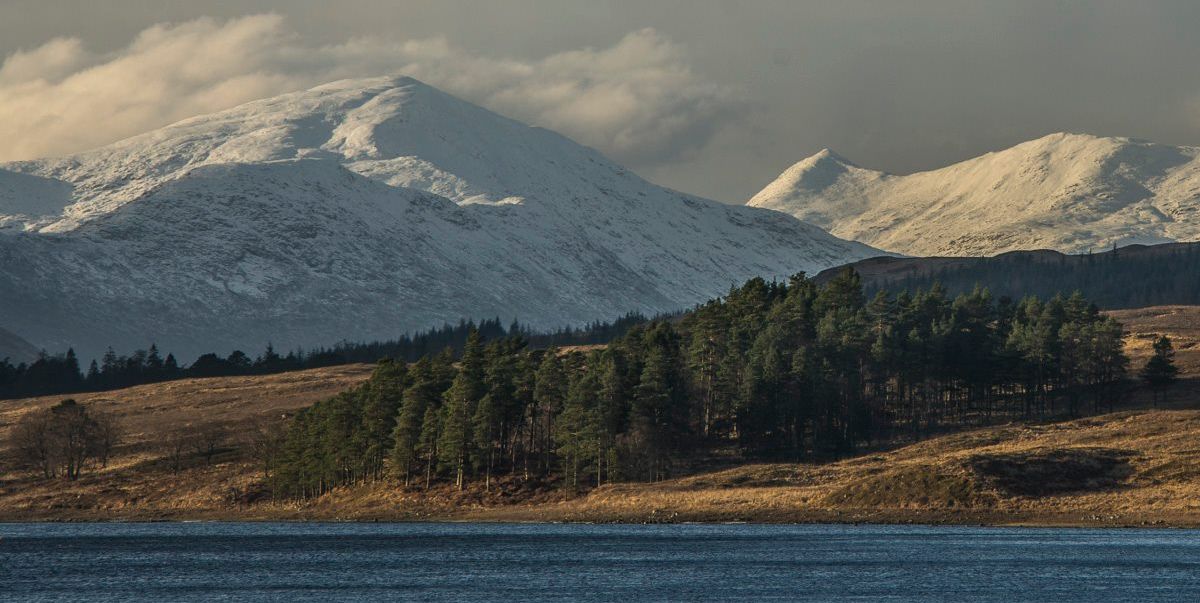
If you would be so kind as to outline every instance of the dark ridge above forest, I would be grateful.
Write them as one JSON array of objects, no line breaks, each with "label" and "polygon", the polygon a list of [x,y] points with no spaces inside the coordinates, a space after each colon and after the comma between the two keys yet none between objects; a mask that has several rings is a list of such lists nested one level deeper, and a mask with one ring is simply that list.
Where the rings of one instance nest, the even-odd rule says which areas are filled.
[{"label": "dark ridge above forest", "polygon": [[34,346],[10,331],[0,328],[0,360],[8,359],[14,362],[29,362],[37,359],[38,351]]},{"label": "dark ridge above forest", "polygon": [[[1200,243],[1168,243],[1157,245],[1131,245],[1091,254],[1069,255],[1049,250],[1014,251],[990,257],[878,257],[847,264],[858,272],[868,294],[881,290],[926,290],[939,282],[950,295],[968,292],[978,285],[988,288],[994,295],[1015,298],[1031,295],[1047,297],[1059,292],[1079,291],[1105,310],[1163,305],[1200,305]],[[818,283],[826,283],[846,267],[824,270],[813,279]]]}]

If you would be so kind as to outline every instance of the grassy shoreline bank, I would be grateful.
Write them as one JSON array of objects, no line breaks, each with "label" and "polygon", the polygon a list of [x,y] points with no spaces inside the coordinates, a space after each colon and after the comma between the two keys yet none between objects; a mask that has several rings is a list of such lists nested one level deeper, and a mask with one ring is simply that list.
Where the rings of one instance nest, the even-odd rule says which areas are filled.
[{"label": "grassy shoreline bank", "polygon": [[1200,410],[1158,410],[1125,412],[1045,425],[1012,424],[946,435],[888,451],[819,464],[751,464],[654,483],[618,483],[576,494],[554,484],[530,484],[514,478],[487,492],[476,486],[460,492],[447,483],[428,490],[403,488],[389,480],[341,489],[307,501],[236,501],[236,493],[252,492],[260,476],[251,462],[233,461],[188,469],[176,476],[165,472],[116,479],[102,475],[86,476],[77,481],[5,481],[0,492],[0,521],[508,521],[608,523],[838,523],[1111,527],[1200,527]]}]

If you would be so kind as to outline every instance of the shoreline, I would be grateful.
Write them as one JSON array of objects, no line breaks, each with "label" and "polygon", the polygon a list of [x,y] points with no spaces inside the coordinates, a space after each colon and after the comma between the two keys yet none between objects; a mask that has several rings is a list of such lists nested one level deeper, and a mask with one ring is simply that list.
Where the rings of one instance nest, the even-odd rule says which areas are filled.
[{"label": "shoreline", "polygon": [[45,524],[108,523],[269,523],[289,524],[342,523],[350,524],[399,523],[454,523],[582,525],[839,525],[1018,528],[1071,529],[1173,529],[1200,530],[1200,514],[1168,514],[1162,517],[1101,516],[1077,513],[1050,514],[1025,512],[977,511],[957,512],[871,509],[867,510],[802,510],[759,517],[731,518],[703,517],[698,514],[664,516],[653,513],[641,518],[616,515],[555,513],[553,509],[539,507],[478,509],[461,513],[419,515],[362,513],[351,516],[324,513],[288,512],[261,512],[229,513],[215,510],[177,513],[148,511],[125,514],[88,511],[68,514],[54,513],[0,513],[0,525],[30,523]]}]

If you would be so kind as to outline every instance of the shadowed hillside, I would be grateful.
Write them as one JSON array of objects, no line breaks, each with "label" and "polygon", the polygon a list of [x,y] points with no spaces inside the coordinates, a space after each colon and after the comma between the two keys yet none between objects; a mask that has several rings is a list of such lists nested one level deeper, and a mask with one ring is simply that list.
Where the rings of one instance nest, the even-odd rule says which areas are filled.
[{"label": "shadowed hillside", "polygon": [[[1152,246],[1134,245],[1092,254],[1069,255],[1047,250],[1010,252],[992,257],[921,257],[905,258],[883,257],[864,260],[850,264],[860,275],[868,294],[883,289],[890,291],[928,289],[938,282],[945,287],[950,295],[971,291],[977,284],[986,287],[995,295],[1019,298],[1028,294],[1046,298],[1060,292],[1080,291],[1090,300],[1107,309],[1179,304],[1200,304],[1200,243],[1172,243]],[[833,268],[820,273],[815,279],[818,283],[829,282],[842,268]]]}]

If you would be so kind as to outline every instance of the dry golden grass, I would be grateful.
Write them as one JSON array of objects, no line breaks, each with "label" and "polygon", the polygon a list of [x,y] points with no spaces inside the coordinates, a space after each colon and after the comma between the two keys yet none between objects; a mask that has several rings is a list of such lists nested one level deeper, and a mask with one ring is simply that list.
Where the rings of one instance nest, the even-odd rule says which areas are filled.
[{"label": "dry golden grass", "polygon": [[0,452],[4,452],[9,432],[14,424],[25,413],[55,404],[67,397],[116,415],[127,432],[126,447],[147,448],[151,453],[161,446],[162,435],[184,426],[220,423],[236,433],[245,430],[260,420],[273,420],[336,394],[364,381],[374,368],[370,365],[356,364],[261,376],[227,377],[179,380],[106,392],[9,400],[0,400]]},{"label": "dry golden grass", "polygon": [[1010,425],[945,436],[884,453],[871,454],[828,464],[777,464],[749,466],[654,484],[624,484],[601,487],[585,497],[552,506],[498,510],[481,515],[490,518],[595,521],[891,521],[1130,525],[1200,525],[1200,411],[1157,411],[1119,413],[1052,425]]},{"label": "dry golden grass", "polygon": [[342,489],[309,502],[243,502],[242,495],[255,490],[259,476],[254,466],[234,458],[220,459],[211,468],[196,464],[175,476],[165,467],[116,468],[72,481],[9,480],[0,494],[0,519],[282,519],[405,520],[428,519],[621,522],[724,521],[805,522],[816,521],[1108,525],[1200,525],[1200,411],[1158,410],[1127,412],[1049,425],[1008,425],[945,436],[887,452],[870,454],[828,464],[756,464],[653,484],[614,484],[577,497],[555,486],[524,486],[515,478],[485,494],[477,485],[462,494],[443,484],[428,492],[387,482]]},{"label": "dry golden grass", "polygon": [[[197,379],[75,397],[114,412],[124,420],[130,435],[109,468],[88,474],[76,482],[38,480],[22,472],[0,473],[0,519],[152,519],[163,518],[412,520],[429,519],[656,522],[663,521],[832,521],[1008,523],[1094,525],[1200,525],[1200,409],[1200,356],[1200,307],[1165,307],[1115,313],[1129,328],[1128,346],[1136,368],[1144,359],[1151,334],[1166,333],[1175,339],[1186,381],[1172,391],[1170,409],[1129,411],[1050,425],[1013,424],[948,435],[901,448],[823,464],[755,464],[652,484],[614,484],[577,497],[556,486],[531,484],[513,478],[487,493],[476,487],[462,493],[442,485],[429,492],[383,483],[341,489],[313,501],[280,503],[257,499],[262,475],[233,445],[209,467],[194,458],[178,475],[169,470],[164,434],[183,427],[219,423],[231,430],[235,442],[258,421],[276,419],[365,380],[372,367],[355,365],[260,377]],[[10,426],[25,412],[57,402],[61,397],[0,401],[0,459]]]},{"label": "dry golden grass", "polygon": [[1152,344],[1158,336],[1165,334],[1171,338],[1176,352],[1176,361],[1184,376],[1200,376],[1200,306],[1158,306],[1147,308],[1111,311],[1108,313],[1124,324],[1126,331],[1126,350],[1135,369],[1143,365],[1152,353]]},{"label": "dry golden grass", "polygon": [[596,351],[605,349],[608,344],[582,344],[580,345],[570,345],[558,347],[557,350],[559,356],[564,356],[573,353],[587,354]]}]

